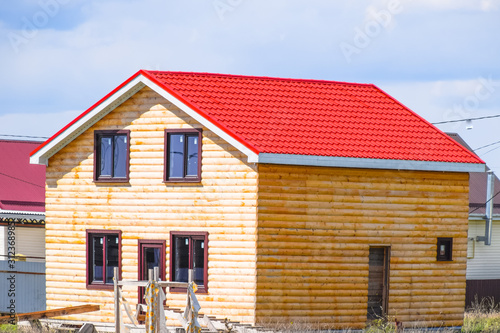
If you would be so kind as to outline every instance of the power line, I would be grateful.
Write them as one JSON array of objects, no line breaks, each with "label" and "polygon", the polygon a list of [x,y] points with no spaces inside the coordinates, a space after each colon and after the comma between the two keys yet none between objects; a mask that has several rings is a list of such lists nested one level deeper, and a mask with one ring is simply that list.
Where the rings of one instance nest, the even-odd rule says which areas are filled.
[{"label": "power line", "polygon": [[474,149],[474,151],[476,151],[490,146],[500,143],[500,141],[496,141],[496,142],[482,146],[478,148]]},{"label": "power line", "polygon": [[45,186],[43,186],[33,183],[30,182],[19,178],[14,177],[4,173],[0,172],[0,175],[2,175],[12,179],[26,183],[31,185],[34,186],[42,188],[46,189],[45,188]]},{"label": "power line", "polygon": [[4,134],[0,134],[0,136],[7,137],[14,137],[31,138],[36,138],[47,139],[50,137],[36,136],[30,136],[16,135]]},{"label": "power line", "polygon": [[[500,191],[498,192],[493,196],[485,202],[484,206],[486,206],[486,204],[492,200],[499,194],[500,194]],[[469,212],[469,214],[470,214],[483,207],[483,205],[480,206]]]},{"label": "power line", "polygon": [[483,156],[490,152],[500,148],[500,146],[498,147],[496,147],[480,155],[481,156]]},{"label": "power line", "polygon": [[492,116],[487,116],[472,118],[461,119],[457,120],[452,120],[439,122],[431,123],[435,125],[440,124],[450,123],[468,121],[485,119],[494,118],[500,117],[500,115],[490,115]]}]

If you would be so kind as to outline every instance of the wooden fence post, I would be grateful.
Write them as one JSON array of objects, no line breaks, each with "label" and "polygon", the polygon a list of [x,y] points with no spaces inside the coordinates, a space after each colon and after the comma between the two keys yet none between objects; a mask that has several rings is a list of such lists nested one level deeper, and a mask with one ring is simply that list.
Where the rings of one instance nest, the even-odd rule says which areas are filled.
[{"label": "wooden fence post", "polygon": [[114,286],[114,294],[115,298],[114,302],[115,320],[115,331],[116,333],[120,333],[120,324],[121,320],[120,319],[120,295],[118,282],[119,276],[119,269],[118,267],[114,267],[114,276],[113,280]]},{"label": "wooden fence post", "polygon": [[188,283],[189,283],[193,282],[194,276],[194,269],[189,269],[188,272]]},{"label": "wooden fence post", "polygon": [[154,281],[157,281],[155,282],[159,281],[159,267],[154,267]]}]

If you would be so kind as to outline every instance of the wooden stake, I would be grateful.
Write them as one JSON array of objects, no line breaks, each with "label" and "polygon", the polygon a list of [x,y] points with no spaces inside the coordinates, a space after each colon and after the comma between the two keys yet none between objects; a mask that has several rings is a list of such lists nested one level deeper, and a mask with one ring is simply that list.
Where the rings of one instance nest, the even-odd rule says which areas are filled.
[{"label": "wooden stake", "polygon": [[120,309],[119,288],[120,288],[118,284],[119,274],[119,269],[118,267],[114,267],[114,276],[113,280],[114,284],[114,294],[115,298],[114,302],[115,320],[115,331],[116,333],[120,333]]}]

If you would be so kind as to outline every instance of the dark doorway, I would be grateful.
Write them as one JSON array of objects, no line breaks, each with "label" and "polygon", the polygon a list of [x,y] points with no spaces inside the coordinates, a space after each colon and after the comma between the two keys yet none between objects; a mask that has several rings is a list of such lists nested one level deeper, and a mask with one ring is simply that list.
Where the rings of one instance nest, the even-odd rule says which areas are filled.
[{"label": "dark doorway", "polygon": [[369,252],[369,266],[368,289],[368,298],[367,319],[370,320],[383,318],[387,313],[388,295],[389,285],[388,287],[389,279],[390,247],[370,247]]},{"label": "dark doorway", "polygon": [[[159,276],[160,280],[165,281],[166,274],[165,267],[165,245],[166,241],[158,240],[139,240],[139,249],[138,272],[138,280],[148,280],[148,270],[158,266],[159,269]],[[139,303],[144,303],[144,298],[145,287],[139,287],[138,295],[139,297]]]}]

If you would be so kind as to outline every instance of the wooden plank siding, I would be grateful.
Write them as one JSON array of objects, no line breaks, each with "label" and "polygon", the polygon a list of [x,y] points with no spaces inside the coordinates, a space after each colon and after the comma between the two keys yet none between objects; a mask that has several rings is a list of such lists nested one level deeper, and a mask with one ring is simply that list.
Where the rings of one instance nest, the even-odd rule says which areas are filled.
[{"label": "wooden plank siding", "polygon": [[[164,129],[169,128],[200,128],[201,125],[149,88],[144,88],[71,142],[50,159],[46,179],[46,253],[47,309],[85,304],[100,304],[101,311],[64,317],[64,319],[113,322],[113,290],[87,290],[86,285],[86,229],[122,230],[122,279],[138,279],[138,239],[166,239],[167,279],[170,253],[170,231],[208,231],[208,294],[198,294],[203,313],[253,323],[255,317],[256,255],[256,218],[257,180],[256,165],[246,164],[246,157],[206,128],[203,128],[202,153],[202,182],[194,184],[163,184],[164,154]],[[98,184],[93,182],[93,162],[94,130],[130,129],[130,182],[126,184]],[[167,294],[169,306],[181,308],[185,307],[186,293]],[[125,288],[124,296],[135,306],[137,302],[137,288]]]},{"label": "wooden plank siding", "polygon": [[[265,323],[280,322],[304,322],[331,328],[364,328],[367,318],[368,276],[369,246],[390,246],[390,254],[388,314],[407,325],[436,326],[462,326],[465,299],[468,201],[468,173],[427,172],[268,165],[259,164],[259,175],[257,262],[257,286],[256,321]],[[453,262],[436,262],[437,237],[453,237]]]}]

